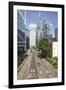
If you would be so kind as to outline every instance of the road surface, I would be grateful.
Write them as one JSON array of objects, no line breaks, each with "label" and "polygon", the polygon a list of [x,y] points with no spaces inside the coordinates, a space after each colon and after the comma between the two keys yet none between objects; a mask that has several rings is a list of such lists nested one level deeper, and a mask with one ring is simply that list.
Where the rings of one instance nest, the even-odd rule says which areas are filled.
[{"label": "road surface", "polygon": [[45,60],[47,59],[43,59],[39,57],[38,58],[38,53],[34,50],[31,51],[33,52],[30,52],[28,56],[21,65],[20,67],[20,71],[18,72],[17,77],[18,80],[29,79],[35,79],[48,78],[54,78],[58,76],[58,74],[57,69],[56,69],[50,64]]}]

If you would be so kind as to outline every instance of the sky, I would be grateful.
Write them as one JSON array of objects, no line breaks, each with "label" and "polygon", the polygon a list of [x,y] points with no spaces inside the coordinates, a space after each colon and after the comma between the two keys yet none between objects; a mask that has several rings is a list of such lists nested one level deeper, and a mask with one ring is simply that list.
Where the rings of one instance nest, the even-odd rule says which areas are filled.
[{"label": "sky", "polygon": [[57,12],[44,11],[34,11],[26,10],[26,21],[27,27],[28,29],[28,25],[31,23],[38,23],[39,21],[45,19],[43,18],[47,18],[50,22],[52,24],[56,27],[57,25],[58,20],[57,22],[58,19]]},{"label": "sky", "polygon": [[54,34],[55,30],[55,29],[58,25],[58,16],[57,12],[52,12],[54,11],[50,12],[52,11],[38,11],[30,10],[26,10],[26,25],[27,29],[31,30],[30,29],[29,27],[30,25],[33,26],[38,23],[40,22],[38,21],[41,21],[45,18],[49,20],[50,25],[51,29],[50,32],[54,37],[55,32]]},{"label": "sky", "polygon": [[[48,19],[50,26],[50,34],[52,34],[52,36],[55,36],[55,29],[58,25],[58,13],[57,12],[49,11],[43,11],[29,10],[25,10],[26,13],[26,29],[30,31],[30,29],[35,27],[37,23],[38,23],[44,19],[46,19],[44,18]],[[19,10],[24,17],[25,15],[25,14],[23,15],[24,10]],[[19,20],[18,26],[19,24],[19,27],[22,27],[22,25],[20,25],[20,23],[21,19],[17,19]]]},{"label": "sky", "polygon": [[[22,10],[20,12],[21,17],[22,15],[25,16],[26,15],[26,17],[25,20],[26,22],[25,23],[26,24],[26,30],[28,30],[29,33],[29,36],[30,36],[30,48],[31,46],[35,46],[35,43],[36,43],[36,30],[37,30],[37,23],[39,23],[41,21],[45,19],[47,19],[49,21],[49,24],[50,24],[50,33],[52,35],[52,37],[55,37],[55,29],[58,26],[58,13],[57,12],[51,12],[51,11],[35,11],[35,10],[27,10],[25,11],[27,13],[23,14],[23,12],[24,10]],[[21,22],[22,22],[22,19],[18,18],[18,25],[20,27],[20,29],[23,28],[23,25],[21,25],[22,23]],[[19,15],[18,15],[19,16]],[[21,23],[21,24],[20,23]]]}]

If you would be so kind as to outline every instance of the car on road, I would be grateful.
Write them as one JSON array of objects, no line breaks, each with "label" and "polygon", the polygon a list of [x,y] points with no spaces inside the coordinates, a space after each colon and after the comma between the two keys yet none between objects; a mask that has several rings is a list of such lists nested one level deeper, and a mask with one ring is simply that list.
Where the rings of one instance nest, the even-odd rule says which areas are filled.
[{"label": "car on road", "polygon": [[37,62],[38,66],[40,66],[40,61]]}]

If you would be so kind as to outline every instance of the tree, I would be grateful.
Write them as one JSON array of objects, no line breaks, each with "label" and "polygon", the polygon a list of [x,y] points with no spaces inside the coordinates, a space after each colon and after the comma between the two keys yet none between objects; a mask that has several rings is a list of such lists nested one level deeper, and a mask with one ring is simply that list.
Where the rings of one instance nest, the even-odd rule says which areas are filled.
[{"label": "tree", "polygon": [[52,51],[51,47],[52,49],[51,44],[50,42],[49,44],[49,39],[47,38],[41,38],[39,41],[38,45],[38,49],[41,50],[42,54],[42,56],[47,57],[51,57],[50,51],[52,54],[51,50]]}]

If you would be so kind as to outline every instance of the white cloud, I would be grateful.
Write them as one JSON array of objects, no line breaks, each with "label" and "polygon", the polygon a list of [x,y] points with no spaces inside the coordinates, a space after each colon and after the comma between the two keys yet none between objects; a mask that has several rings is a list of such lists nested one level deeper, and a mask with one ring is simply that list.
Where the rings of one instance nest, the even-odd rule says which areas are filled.
[{"label": "white cloud", "polygon": [[31,23],[30,22],[29,27],[30,31],[32,29],[36,29],[37,28],[37,24]]},{"label": "white cloud", "polygon": [[50,26],[53,27],[53,26],[50,22]]}]

